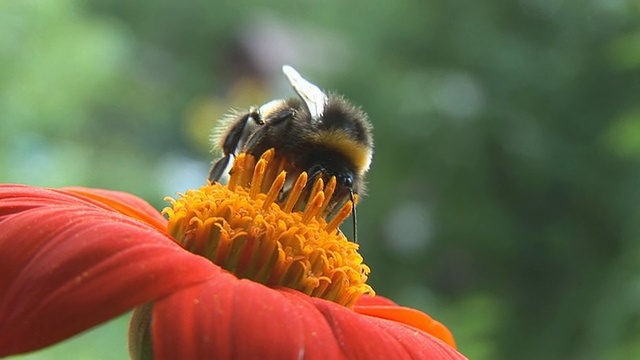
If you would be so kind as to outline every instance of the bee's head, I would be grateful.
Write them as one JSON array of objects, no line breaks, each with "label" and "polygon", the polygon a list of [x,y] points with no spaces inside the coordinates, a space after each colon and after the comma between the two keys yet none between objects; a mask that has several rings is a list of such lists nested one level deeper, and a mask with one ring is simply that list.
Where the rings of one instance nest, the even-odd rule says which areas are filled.
[{"label": "bee's head", "polygon": [[336,177],[337,183],[339,187],[353,191],[354,183],[354,175],[350,172],[344,172],[336,175]]},{"label": "bee's head", "polygon": [[[353,238],[356,243],[357,241],[357,230],[356,201],[356,194],[358,194],[358,188],[354,189],[358,185],[360,190],[364,190],[362,181],[358,182],[356,176],[349,166],[345,166],[338,168],[332,167],[336,164],[328,165],[322,165],[321,163],[315,162],[309,169],[307,173],[310,175],[310,179],[314,179],[317,177],[321,177],[328,181],[328,176],[334,176],[336,181],[336,187],[332,197],[342,199],[349,199],[351,203],[353,227]],[[343,202],[333,202],[325,211],[332,212],[334,208],[338,207]]]}]

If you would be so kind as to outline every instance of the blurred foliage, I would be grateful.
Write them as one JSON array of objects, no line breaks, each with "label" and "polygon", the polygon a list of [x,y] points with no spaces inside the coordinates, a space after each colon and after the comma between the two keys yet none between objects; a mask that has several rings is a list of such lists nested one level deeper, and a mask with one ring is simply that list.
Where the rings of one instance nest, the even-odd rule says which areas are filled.
[{"label": "blurred foliage", "polygon": [[[441,0],[388,2],[280,1],[269,6],[257,1],[157,1],[7,0],[0,4],[0,181],[47,186],[82,185],[124,190],[142,196],[160,208],[162,196],[203,184],[210,161],[208,131],[230,106],[242,108],[293,95],[279,69],[288,62],[323,88],[339,91],[367,110],[375,127],[376,149],[368,195],[358,208],[362,251],[373,270],[372,283],[379,293],[407,305],[421,308],[453,329],[461,351],[472,359],[640,359],[640,2],[629,0],[552,1],[544,0],[497,1]],[[74,340],[28,358],[47,358],[71,352],[99,359],[101,354],[87,353]],[[119,327],[114,345],[120,347],[125,335]]]}]

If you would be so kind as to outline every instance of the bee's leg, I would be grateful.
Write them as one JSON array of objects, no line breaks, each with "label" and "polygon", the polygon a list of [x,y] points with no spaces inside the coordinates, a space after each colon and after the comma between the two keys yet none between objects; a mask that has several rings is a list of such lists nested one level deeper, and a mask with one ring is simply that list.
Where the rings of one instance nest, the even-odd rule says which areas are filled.
[{"label": "bee's leg", "polygon": [[251,135],[244,147],[245,149],[250,150],[255,149],[256,147],[264,137],[269,129],[269,127],[280,123],[284,121],[292,118],[295,113],[295,109],[287,109],[278,112],[263,120],[265,125],[260,128]]},{"label": "bee's leg", "polygon": [[290,108],[288,109],[282,110],[276,113],[265,119],[264,118],[264,122],[269,124],[270,125],[278,124],[279,123],[290,118],[294,115],[295,115],[296,111],[295,109]]},{"label": "bee's leg", "polygon": [[208,179],[212,182],[219,182],[219,181],[223,174],[224,170],[228,167],[232,154],[226,154],[214,163],[209,173]]},{"label": "bee's leg", "polygon": [[211,182],[218,182],[222,176],[225,170],[229,165],[231,157],[235,154],[243,135],[248,121],[253,121],[259,125],[263,125],[256,110],[252,108],[247,114],[243,115],[241,119],[234,125],[227,135],[222,145],[223,157],[216,161],[211,168],[208,178]]},{"label": "bee's leg", "polygon": [[314,165],[308,172],[308,176],[307,185],[309,185],[313,186],[317,178],[325,174],[326,173],[326,169],[320,165]]}]

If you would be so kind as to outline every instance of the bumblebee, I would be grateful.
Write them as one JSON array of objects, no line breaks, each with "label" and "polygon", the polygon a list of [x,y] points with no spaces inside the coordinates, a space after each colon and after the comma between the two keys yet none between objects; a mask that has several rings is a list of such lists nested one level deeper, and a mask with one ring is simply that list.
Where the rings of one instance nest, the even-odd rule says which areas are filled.
[{"label": "bumblebee", "polygon": [[[230,164],[230,159],[242,151],[258,157],[270,148],[275,148],[277,156],[283,156],[289,165],[287,169],[287,184],[283,190],[283,197],[301,172],[307,172],[309,184],[313,184],[319,176],[326,182],[334,175],[337,182],[335,191],[326,210],[325,216],[350,199],[355,204],[355,196],[364,194],[365,188],[364,177],[370,166],[373,153],[372,127],[365,113],[339,95],[326,93],[305,79],[292,67],[285,65],[282,69],[298,98],[293,98],[273,100],[257,108],[251,107],[248,111],[232,114],[226,117],[214,131],[212,138],[215,147],[221,150],[223,156],[214,162],[209,174],[209,180],[213,182],[219,181]],[[354,232],[354,240],[357,240],[355,205],[352,210]]]}]

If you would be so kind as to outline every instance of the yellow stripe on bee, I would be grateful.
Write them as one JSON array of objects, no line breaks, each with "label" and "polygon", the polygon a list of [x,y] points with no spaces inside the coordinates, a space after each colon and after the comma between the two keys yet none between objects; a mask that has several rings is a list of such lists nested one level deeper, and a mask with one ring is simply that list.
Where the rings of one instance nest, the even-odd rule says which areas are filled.
[{"label": "yellow stripe on bee", "polygon": [[333,130],[331,131],[323,131],[315,133],[312,137],[314,143],[322,145],[348,157],[350,161],[355,165],[357,174],[368,170],[371,162],[372,153],[372,149],[365,144],[358,143],[346,132],[342,130]]}]

